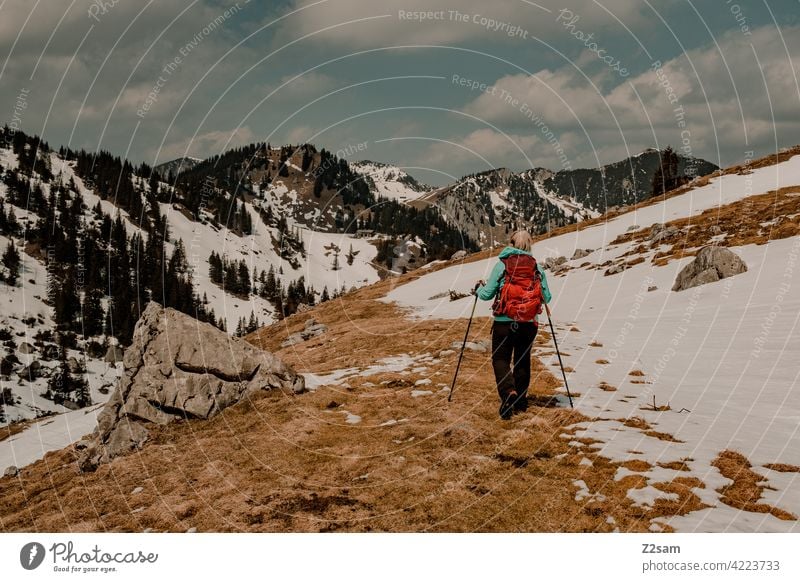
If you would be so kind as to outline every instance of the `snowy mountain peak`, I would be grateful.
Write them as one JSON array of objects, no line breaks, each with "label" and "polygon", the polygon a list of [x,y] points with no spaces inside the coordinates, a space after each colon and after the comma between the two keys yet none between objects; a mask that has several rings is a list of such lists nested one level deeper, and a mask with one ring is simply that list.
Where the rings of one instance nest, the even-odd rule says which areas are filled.
[{"label": "snowy mountain peak", "polygon": [[431,192],[433,188],[421,183],[398,166],[366,160],[354,162],[350,165],[355,172],[363,176],[373,193],[377,196],[406,203],[420,198]]}]

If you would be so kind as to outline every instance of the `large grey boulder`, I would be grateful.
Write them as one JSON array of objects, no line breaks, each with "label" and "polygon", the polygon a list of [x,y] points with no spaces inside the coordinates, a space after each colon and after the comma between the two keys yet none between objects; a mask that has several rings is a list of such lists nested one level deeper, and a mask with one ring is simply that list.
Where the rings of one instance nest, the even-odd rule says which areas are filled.
[{"label": "large grey boulder", "polygon": [[150,302],[136,325],[132,344],[125,352],[123,360],[124,372],[111,397],[98,416],[98,426],[91,438],[83,443],[79,463],[82,470],[91,470],[115,457],[141,447],[148,437],[148,426],[155,424],[164,425],[179,419],[207,419],[258,391],[276,389],[289,393],[299,393],[305,390],[304,378],[272,354],[261,350],[243,340],[231,337],[209,324],[200,322],[184,314]]},{"label": "large grey boulder", "polygon": [[680,271],[672,288],[673,291],[680,291],[701,285],[717,281],[747,271],[747,266],[738,255],[726,248],[712,245],[702,248],[692,262],[687,265]]}]

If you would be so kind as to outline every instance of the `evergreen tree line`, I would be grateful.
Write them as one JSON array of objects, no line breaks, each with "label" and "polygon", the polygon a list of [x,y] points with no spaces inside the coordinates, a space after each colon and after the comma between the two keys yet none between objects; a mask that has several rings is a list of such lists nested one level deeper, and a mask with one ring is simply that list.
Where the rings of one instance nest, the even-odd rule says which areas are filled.
[{"label": "evergreen tree line", "polygon": [[[316,292],[312,286],[306,287],[304,276],[284,286],[280,278],[272,265],[268,271],[262,269],[260,273],[254,272],[251,281],[250,270],[244,260],[229,260],[213,251],[209,257],[209,279],[226,291],[247,297],[252,293],[267,300],[274,306],[277,316],[281,318],[295,313],[301,304],[312,306],[316,304]],[[321,295],[323,301],[331,298],[326,286]],[[237,331],[241,327],[237,321]],[[254,330],[244,332],[249,333]]]},{"label": "evergreen tree line", "polygon": [[[38,176],[26,175],[23,167],[6,171],[3,178],[8,190],[7,202],[34,213],[38,220],[33,224],[28,223],[25,238],[32,248],[39,249],[40,257],[47,267],[48,289],[47,299],[52,308],[57,330],[63,334],[76,334],[86,339],[101,334],[116,338],[123,345],[128,345],[141,311],[149,300],[153,300],[219,326],[214,313],[195,293],[184,246],[181,240],[176,241],[171,255],[165,250],[169,235],[166,218],[161,214],[158,204],[158,186],[133,176],[133,168],[129,163],[100,152],[92,166],[89,154],[62,150],[63,155],[74,157],[78,173],[89,174],[95,187],[117,203],[127,201],[127,211],[141,229],[132,233],[119,213],[114,219],[103,211],[99,203],[88,213],[84,199],[73,182],[65,183],[59,176],[53,177],[46,196]],[[0,222],[5,234],[10,234],[13,221],[2,207]],[[16,261],[13,251],[6,249],[4,267]],[[141,172],[150,169],[143,165]]]}]

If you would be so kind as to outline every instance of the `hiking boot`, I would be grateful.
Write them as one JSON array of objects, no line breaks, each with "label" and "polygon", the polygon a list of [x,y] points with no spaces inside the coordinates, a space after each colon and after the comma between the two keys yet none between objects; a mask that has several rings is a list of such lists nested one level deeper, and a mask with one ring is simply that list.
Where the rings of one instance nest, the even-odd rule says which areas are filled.
[{"label": "hiking boot", "polygon": [[514,404],[517,400],[518,396],[516,392],[512,392],[506,396],[501,405],[499,411],[500,416],[502,420],[507,420],[511,419],[514,409]]},{"label": "hiking boot", "polygon": [[513,408],[514,412],[524,412],[528,410],[528,401],[527,394],[522,394],[524,395],[519,396],[514,403]]}]

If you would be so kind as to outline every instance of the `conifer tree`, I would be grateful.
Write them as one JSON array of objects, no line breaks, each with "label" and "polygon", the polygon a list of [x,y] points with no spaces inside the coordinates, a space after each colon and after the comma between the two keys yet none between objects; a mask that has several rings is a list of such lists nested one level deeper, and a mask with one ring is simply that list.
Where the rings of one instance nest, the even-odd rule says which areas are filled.
[{"label": "conifer tree", "polygon": [[18,281],[21,263],[20,255],[13,241],[10,239],[5,251],[2,256],[2,264],[8,271],[5,277],[5,281],[11,286],[15,286]]}]

